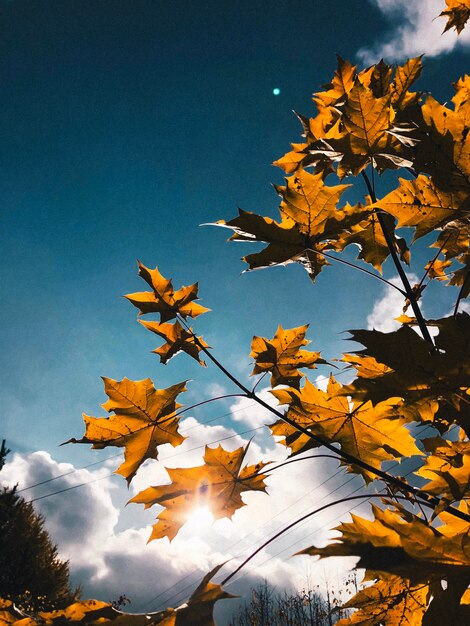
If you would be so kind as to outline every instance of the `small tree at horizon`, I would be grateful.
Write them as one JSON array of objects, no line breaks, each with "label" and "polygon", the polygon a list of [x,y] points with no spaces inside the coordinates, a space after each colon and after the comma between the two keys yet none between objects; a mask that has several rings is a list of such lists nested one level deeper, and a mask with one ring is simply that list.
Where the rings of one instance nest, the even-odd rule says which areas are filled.
[{"label": "small tree at horizon", "polygon": [[[16,492],[16,488],[4,487],[0,493],[0,597],[12,601],[20,608],[30,611],[62,609],[76,599],[78,591],[72,592],[70,588],[68,562],[60,559],[57,549],[44,526],[45,520],[43,516],[35,511],[33,505],[25,500]],[[4,464],[8,451],[3,440],[0,452],[0,471]]]}]

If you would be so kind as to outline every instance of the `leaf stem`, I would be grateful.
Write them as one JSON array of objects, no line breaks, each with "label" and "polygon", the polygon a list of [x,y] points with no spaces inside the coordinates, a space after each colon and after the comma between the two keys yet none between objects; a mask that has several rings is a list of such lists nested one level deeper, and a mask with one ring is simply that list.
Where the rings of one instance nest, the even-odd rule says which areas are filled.
[{"label": "leaf stem", "polygon": [[355,264],[339,258],[332,255],[328,253],[322,252],[316,250],[308,249],[315,253],[338,262],[345,265],[367,274],[380,281],[395,289],[400,292],[403,296],[407,297],[406,292],[396,285],[381,276],[370,271]]},{"label": "leaf stem", "polygon": [[[427,342],[431,344],[433,351],[435,348],[434,343],[422,314],[415,295],[407,276],[398,257],[392,238],[385,223],[381,210],[377,210],[376,213],[378,221],[390,252],[391,257],[404,287],[406,296],[409,301],[414,313],[423,337]],[[365,182],[373,203],[377,203],[377,198],[373,188],[365,171],[362,171],[362,175]]]}]

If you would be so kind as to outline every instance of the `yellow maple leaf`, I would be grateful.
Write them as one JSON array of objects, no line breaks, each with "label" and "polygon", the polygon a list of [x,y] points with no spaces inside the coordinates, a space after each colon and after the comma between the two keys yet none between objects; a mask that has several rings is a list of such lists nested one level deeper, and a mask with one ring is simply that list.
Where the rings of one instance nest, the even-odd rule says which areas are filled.
[{"label": "yellow maple leaf", "polygon": [[175,414],[176,409],[182,406],[176,402],[176,397],[186,390],[184,381],[165,389],[157,390],[150,379],[132,381],[125,378],[120,382],[109,378],[103,378],[106,393],[109,397],[108,401],[102,405],[105,410],[114,414],[107,418],[99,418],[83,415],[87,431],[81,440],[71,439],[69,443],[91,443],[93,448],[102,449],[109,446],[125,447],[125,460],[115,472],[125,477],[129,484],[138,469],[146,459],[157,459],[157,446],[167,443],[176,446],[182,443],[185,438],[177,432],[179,419]]},{"label": "yellow maple leaf", "polygon": [[286,385],[298,388],[302,374],[298,368],[305,368],[314,369],[317,363],[326,363],[320,357],[320,353],[300,349],[311,342],[304,338],[308,325],[299,327],[285,330],[279,326],[272,340],[255,336],[252,340],[250,357],[255,358],[255,364],[252,375],[268,372],[272,374],[271,386]]},{"label": "yellow maple leaf", "polygon": [[191,328],[188,331],[182,327],[178,320],[174,324],[165,323],[151,322],[140,320],[139,321],[143,326],[152,332],[165,339],[166,343],[153,351],[160,356],[160,362],[165,364],[176,354],[181,351],[186,353],[200,363],[203,367],[207,364],[198,357],[202,347],[209,348],[208,344],[199,337],[196,338]]},{"label": "yellow maple leaf", "polygon": [[429,481],[423,486],[422,490],[440,497],[449,502],[453,502],[470,498],[470,444],[466,442],[450,442],[439,437],[434,440],[425,440],[426,449],[431,452],[424,464],[415,474]]},{"label": "yellow maple leaf", "polygon": [[383,626],[421,626],[423,617],[427,609],[431,592],[430,586],[425,584],[412,584],[407,580],[398,576],[383,574],[374,584],[361,590],[352,598],[342,606],[343,609],[358,608],[350,617],[337,621],[335,626],[375,626],[379,624]]},{"label": "yellow maple leaf", "polygon": [[446,0],[447,9],[442,11],[439,16],[446,17],[448,20],[443,32],[445,32],[454,27],[459,35],[464,28],[470,16],[470,0]]},{"label": "yellow maple leaf", "polygon": [[139,309],[139,315],[150,313],[159,313],[161,316],[161,321],[166,322],[171,319],[175,318],[178,313],[182,318],[190,317],[194,318],[210,310],[193,301],[198,299],[198,283],[183,287],[175,292],[170,279],[165,279],[156,268],[152,270],[148,268],[139,262],[139,274],[149,285],[153,291],[149,292],[137,292],[123,296]]},{"label": "yellow maple leaf", "polygon": [[468,432],[470,431],[470,405],[465,397],[470,386],[470,343],[466,340],[470,335],[470,315],[461,313],[454,317],[449,317],[430,321],[440,330],[435,339],[436,349],[432,350],[427,342],[407,325],[391,333],[363,330],[351,331],[354,340],[367,347],[357,355],[371,357],[389,368],[383,375],[370,379],[360,376],[343,390],[358,400],[368,399],[375,403],[394,397],[401,397],[404,401],[400,408],[400,413],[418,421],[432,421],[446,430],[454,421]]},{"label": "yellow maple leaf", "polygon": [[413,92],[409,92],[409,88],[420,76],[422,68],[422,56],[408,59],[404,65],[397,67],[394,80],[391,86],[391,101],[395,109],[402,110],[412,104],[416,103],[419,98],[419,93]]},{"label": "yellow maple leaf", "polygon": [[241,497],[242,492],[251,490],[265,491],[264,479],[267,475],[259,473],[267,463],[260,463],[242,468],[243,461],[249,444],[232,452],[225,451],[220,445],[216,448],[205,447],[204,465],[191,468],[166,468],[172,484],[150,487],[137,494],[129,502],[142,503],[146,509],[157,503],[165,508],[158,516],[158,522],[154,525],[149,541],[167,536],[170,540],[174,538],[194,508],[208,505],[215,519],[226,517],[231,518],[235,511],[245,505]]},{"label": "yellow maple leaf", "polygon": [[[326,392],[319,389],[307,380],[301,391],[291,388],[271,391],[281,404],[289,405],[288,416],[292,421],[327,441],[339,443],[343,451],[363,461],[376,468],[380,468],[382,461],[421,454],[408,430],[404,426],[405,420],[397,416],[397,405],[402,404],[398,398],[391,398],[374,406],[369,402],[351,403],[343,392],[343,388],[331,375]],[[375,475],[359,466],[353,466],[350,470],[362,474],[367,481],[375,479]]]},{"label": "yellow maple leaf", "polygon": [[336,104],[344,98],[347,93],[353,88],[356,77],[356,66],[352,66],[349,61],[343,59],[337,54],[338,66],[331,82],[323,87],[326,91],[314,93],[313,100],[320,110],[325,107],[330,107]]},{"label": "yellow maple leaf", "polygon": [[470,215],[470,200],[466,191],[444,191],[437,186],[431,178],[421,175],[415,180],[408,180],[399,178],[399,186],[380,200],[370,206],[384,210],[397,218],[399,227],[415,227],[414,240],[458,220],[468,219]]},{"label": "yellow maple leaf", "polygon": [[431,175],[435,184],[442,190],[456,193],[460,192],[469,193],[470,164],[470,105],[468,99],[468,83],[458,82],[455,86],[457,91],[454,104],[454,110],[436,101],[430,94],[421,108],[421,117],[416,118],[415,122],[418,128],[416,133],[417,143],[414,149],[414,169]]}]

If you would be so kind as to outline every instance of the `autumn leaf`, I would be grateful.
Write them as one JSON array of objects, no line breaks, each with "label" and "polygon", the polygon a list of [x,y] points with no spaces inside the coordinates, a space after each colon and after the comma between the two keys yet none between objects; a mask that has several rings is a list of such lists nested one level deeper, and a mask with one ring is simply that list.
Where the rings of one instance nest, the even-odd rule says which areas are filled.
[{"label": "autumn leaf", "polygon": [[275,186],[282,199],[280,207],[281,222],[240,210],[239,216],[227,222],[223,220],[211,225],[226,227],[234,231],[230,241],[258,241],[268,243],[267,247],[260,252],[243,257],[252,269],[256,269],[296,262],[304,266],[313,281],[318,274],[327,263],[322,253],[335,248],[335,241],[341,232],[359,222],[370,213],[370,209],[359,206],[352,207],[348,204],[341,208],[336,208],[336,204],[348,185],[327,186],[323,182],[321,174],[311,174],[300,169],[295,175],[286,179],[286,186]]},{"label": "autumn leaf", "polygon": [[470,427],[470,404],[466,398],[467,391],[470,387],[470,316],[463,312],[455,317],[450,317],[431,321],[440,331],[435,339],[436,349],[432,350],[429,344],[407,325],[391,333],[363,330],[351,331],[353,340],[363,344],[365,349],[356,353],[358,357],[371,357],[391,370],[373,378],[360,377],[344,388],[346,392],[358,400],[371,400],[374,404],[392,397],[400,397],[405,400],[401,409],[404,413],[408,412],[409,418],[419,421],[442,421],[445,431],[454,420],[469,433]]},{"label": "autumn leaf", "polygon": [[182,327],[178,320],[173,324],[165,323],[151,322],[140,320],[139,321],[143,326],[152,332],[163,338],[166,342],[163,346],[153,351],[160,356],[160,362],[165,364],[176,354],[181,351],[186,353],[197,361],[203,366],[207,365],[199,358],[199,354],[202,348],[209,348],[208,344],[202,340],[202,337],[195,337],[191,328],[188,331]]},{"label": "autumn leaf", "polygon": [[148,284],[152,288],[152,292],[141,292],[129,294],[125,296],[131,303],[139,309],[139,315],[151,313],[159,313],[161,316],[161,322],[166,322],[175,318],[178,313],[182,318],[190,317],[194,318],[210,310],[195,302],[198,298],[198,287],[197,283],[190,286],[183,287],[177,291],[174,291],[171,280],[164,278],[156,267],[153,271],[139,262],[139,274]]},{"label": "autumn leaf", "polygon": [[[383,263],[391,253],[385,237],[383,228],[374,210],[370,210],[368,216],[363,220],[351,225],[349,229],[344,231],[339,235],[336,247],[337,251],[344,250],[348,245],[355,244],[361,249],[357,257],[372,265],[375,269],[381,272]],[[383,213],[382,222],[386,227],[390,238],[394,243],[395,249],[405,263],[409,264],[410,259],[409,252],[406,242],[403,238],[397,237],[394,233],[395,226],[393,217]]]},{"label": "autumn leaf", "polygon": [[447,9],[442,11],[439,16],[446,17],[448,20],[443,32],[445,32],[454,27],[459,35],[464,28],[470,16],[470,0],[446,0]]},{"label": "autumn leaf", "polygon": [[454,110],[436,101],[430,94],[420,109],[420,114],[414,119],[417,129],[415,134],[417,141],[414,151],[414,169],[418,172],[424,172],[432,176],[434,182],[440,189],[453,193],[469,193],[470,165],[470,104],[468,100],[468,89],[467,82],[461,81],[455,84],[457,93],[454,97]]},{"label": "autumn leaf", "polygon": [[132,381],[125,378],[120,382],[109,378],[103,378],[106,393],[110,399],[102,405],[106,411],[115,413],[107,418],[96,418],[84,414],[86,429],[85,436],[81,440],[71,439],[69,443],[91,443],[93,448],[102,449],[109,446],[125,447],[125,460],[116,471],[130,483],[138,469],[146,459],[157,459],[159,445],[169,443],[174,446],[181,444],[185,438],[177,432],[179,419],[175,414],[176,409],[182,406],[176,402],[176,397],[186,390],[184,381],[162,390],[155,389],[151,380]]},{"label": "autumn leaf", "polygon": [[415,180],[408,180],[399,178],[399,187],[371,206],[379,209],[385,210],[398,219],[398,227],[415,227],[414,239],[420,238],[436,229],[445,227],[449,223],[470,218],[470,200],[467,192],[447,192],[438,188],[430,178],[421,175]]},{"label": "autumn leaf", "polygon": [[391,86],[391,102],[395,109],[402,110],[408,106],[414,104],[418,101],[420,94],[415,92],[409,92],[409,89],[420,76],[422,68],[422,55],[408,60],[403,66],[397,66],[394,80]]},{"label": "autumn leaf", "polygon": [[305,368],[312,369],[316,368],[316,363],[325,364],[324,360],[320,358],[320,353],[300,349],[310,343],[305,337],[308,325],[284,330],[280,324],[272,340],[255,336],[252,340],[250,357],[254,358],[255,364],[252,375],[271,372],[271,386],[286,385],[298,388],[302,374],[298,368]]},{"label": "autumn leaf", "polygon": [[352,66],[348,61],[344,60],[337,54],[338,66],[333,77],[332,82],[323,86],[326,91],[314,93],[313,100],[319,109],[336,105],[350,92],[354,85],[356,78],[356,66]]},{"label": "autumn leaf", "polygon": [[372,505],[374,519],[370,520],[351,514],[352,521],[342,523],[336,528],[342,535],[323,549],[312,546],[298,553],[322,557],[355,555],[361,557],[356,567],[362,567],[372,572],[383,572],[405,578],[414,584],[425,583],[450,575],[470,576],[470,546],[466,538],[469,530],[468,522],[463,529],[459,524],[456,533],[452,531],[453,520],[447,526],[447,533],[430,525],[428,522],[397,505],[394,510],[390,508],[384,510]]},{"label": "autumn leaf", "polygon": [[215,626],[213,615],[213,609],[216,602],[220,600],[238,597],[225,591],[221,585],[211,582],[211,580],[223,565],[223,563],[213,568],[203,579],[188,601],[188,602],[177,608],[168,621],[161,622],[161,626]]},{"label": "autumn leaf", "polygon": [[158,516],[158,522],[154,525],[149,541],[167,536],[170,540],[174,538],[194,508],[208,505],[215,519],[223,517],[232,517],[236,510],[244,506],[240,493],[251,490],[265,491],[264,479],[267,475],[259,473],[267,463],[261,463],[241,468],[248,448],[249,444],[232,452],[225,451],[220,445],[216,448],[205,447],[204,465],[192,468],[166,468],[173,483],[166,485],[150,487],[137,494],[130,502],[143,503],[146,509],[157,503],[165,508]]},{"label": "autumn leaf", "polygon": [[449,502],[455,502],[470,497],[470,442],[452,442],[439,438],[424,440],[425,447],[431,453],[426,459],[425,464],[414,473],[428,481],[421,489],[427,492],[445,499]]},{"label": "autumn leaf", "polygon": [[409,581],[400,577],[382,574],[380,579],[373,584],[361,590],[342,606],[342,609],[358,608],[350,617],[337,621],[335,626],[376,626],[380,624],[384,626],[421,626],[423,617],[426,611],[431,593],[429,585],[423,584],[412,585]]},{"label": "autumn leaf", "polygon": [[[374,406],[369,402],[350,403],[341,386],[331,375],[326,392],[317,388],[307,380],[301,391],[291,388],[271,391],[281,404],[289,405],[288,416],[293,422],[329,442],[335,442],[341,444],[341,450],[379,469],[383,461],[408,456],[421,454],[408,430],[404,426],[405,420],[398,416],[400,400],[394,397]],[[362,474],[368,482],[377,476],[359,466],[352,466],[351,471]]]}]

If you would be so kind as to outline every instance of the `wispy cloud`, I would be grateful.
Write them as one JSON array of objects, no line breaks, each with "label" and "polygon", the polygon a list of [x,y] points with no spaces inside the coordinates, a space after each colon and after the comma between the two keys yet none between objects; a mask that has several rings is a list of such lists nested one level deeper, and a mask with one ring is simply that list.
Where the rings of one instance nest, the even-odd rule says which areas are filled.
[{"label": "wispy cloud", "polygon": [[444,5],[443,0],[368,0],[381,11],[391,24],[391,32],[380,37],[376,42],[359,50],[357,55],[364,64],[372,64],[383,58],[388,61],[398,61],[425,53],[428,57],[450,52],[457,46],[470,46],[470,29],[466,29],[458,37],[454,29],[443,34],[445,19],[437,17],[443,9]]}]

